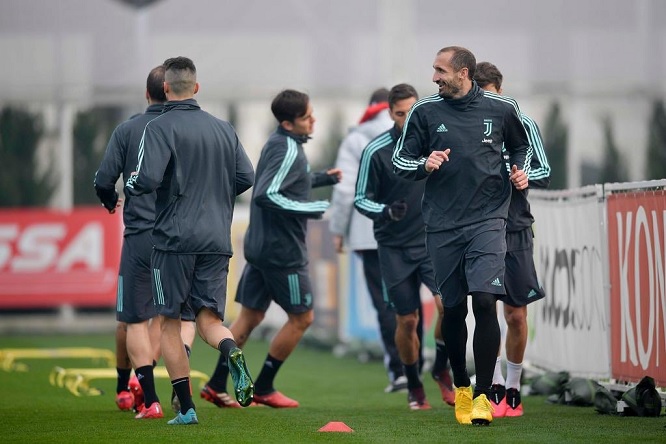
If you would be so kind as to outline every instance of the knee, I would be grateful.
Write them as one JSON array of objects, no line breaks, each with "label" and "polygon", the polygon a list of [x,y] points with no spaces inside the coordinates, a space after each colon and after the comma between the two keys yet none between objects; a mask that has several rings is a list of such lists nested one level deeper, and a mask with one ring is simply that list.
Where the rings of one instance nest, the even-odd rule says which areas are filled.
[{"label": "knee", "polygon": [[403,329],[410,331],[416,331],[418,324],[419,318],[416,313],[412,313],[407,315],[398,315],[397,318],[398,325]]},{"label": "knee", "polygon": [[505,304],[505,311],[504,315],[508,326],[512,328],[520,328],[526,325],[526,321],[527,315],[526,307],[512,307]]},{"label": "knee", "polygon": [[467,304],[467,300],[463,300],[465,301],[453,307],[443,307],[443,322],[446,323],[454,322],[458,320],[463,320],[466,318],[468,311]]},{"label": "knee", "polygon": [[295,315],[290,315],[288,322],[292,323],[297,329],[303,331],[307,330],[314,321],[314,314],[313,310],[309,310],[309,311]]},{"label": "knee", "polygon": [[472,303],[473,309],[475,313],[480,312],[496,312],[496,298],[493,294],[487,293],[475,293],[472,297]]},{"label": "knee", "polygon": [[241,312],[241,316],[246,322],[248,326],[251,330],[258,326],[264,320],[265,316],[265,312],[260,311],[256,310],[243,309]]}]

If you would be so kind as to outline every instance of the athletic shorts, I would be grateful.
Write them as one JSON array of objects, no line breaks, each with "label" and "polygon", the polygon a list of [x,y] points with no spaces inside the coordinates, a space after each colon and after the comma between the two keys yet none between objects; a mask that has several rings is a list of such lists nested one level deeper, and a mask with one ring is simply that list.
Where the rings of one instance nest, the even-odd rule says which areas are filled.
[{"label": "athletic shorts", "polygon": [[514,307],[522,307],[545,297],[545,291],[538,280],[533,258],[533,230],[529,227],[519,232],[507,232],[507,251],[505,259],[506,270],[505,275],[506,296],[503,300],[503,302]]},{"label": "athletic shorts", "polygon": [[420,296],[420,290],[421,284],[425,284],[433,294],[437,294],[437,290],[432,263],[424,245],[420,247],[398,248],[379,245],[378,249],[385,299],[394,307],[397,314],[402,316],[410,314],[416,311],[421,307]]},{"label": "athletic shorts", "polygon": [[506,243],[506,221],[502,219],[492,219],[452,230],[433,232],[428,232],[426,238],[426,245],[433,264],[437,286],[441,295],[444,307],[454,307],[463,302],[468,294],[476,292],[482,292],[494,294],[500,298],[505,295],[504,283]]},{"label": "athletic shorts", "polygon": [[155,317],[157,313],[153,300],[151,286],[151,256],[153,245],[150,230],[126,236],[123,241],[118,278],[117,293],[116,317],[118,321],[129,323],[139,323]]},{"label": "athletic shorts", "polygon": [[154,299],[158,314],[173,319],[192,320],[192,314],[197,314],[201,309],[206,308],[217,314],[220,319],[224,320],[228,271],[230,256],[218,254],[175,254],[154,250],[152,256],[152,283]]},{"label": "athletic shorts", "polygon": [[267,311],[273,300],[287,313],[302,313],[312,310],[313,306],[311,283],[309,277],[307,266],[296,268],[259,268],[247,263],[239,282],[235,301],[239,303],[244,307],[264,312]]}]

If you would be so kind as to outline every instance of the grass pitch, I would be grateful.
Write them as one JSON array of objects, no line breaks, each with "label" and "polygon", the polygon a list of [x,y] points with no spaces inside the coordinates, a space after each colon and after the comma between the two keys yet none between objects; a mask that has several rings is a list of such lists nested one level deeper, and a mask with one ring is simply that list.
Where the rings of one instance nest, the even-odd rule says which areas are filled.
[{"label": "grass pitch", "polygon": [[[302,403],[300,408],[279,410],[263,407],[240,409],[220,409],[198,397],[198,387],[193,387],[200,424],[193,426],[168,426],[165,422],[173,417],[169,403],[170,385],[167,379],[157,379],[157,390],[166,413],[165,419],[136,421],[131,413],[119,411],[114,403],[115,379],[95,380],[92,385],[104,391],[103,395],[76,397],[65,389],[49,385],[49,374],[54,367],[95,367],[90,360],[60,358],[24,361],[30,368],[28,372],[0,372],[0,386],[4,400],[0,405],[0,436],[5,443],[95,443],[168,442],[299,443],[322,442],[359,443],[417,443],[466,442],[554,443],[575,442],[595,443],[622,442],[666,442],[665,418],[624,418],[598,415],[593,409],[546,404],[544,397],[527,397],[524,401],[525,417],[496,419],[489,427],[460,426],[454,419],[453,409],[442,402],[437,387],[428,375],[425,379],[425,386],[432,409],[428,411],[409,411],[405,393],[387,394],[382,392],[387,382],[382,365],[375,362],[363,364],[352,358],[336,358],[327,352],[299,347],[283,366],[276,380],[277,388]],[[67,336],[17,336],[0,338],[0,348],[94,347],[114,350],[113,333],[107,335]],[[218,353],[197,339],[191,359],[192,368],[211,375]],[[245,349],[250,370],[255,377],[267,352],[267,342],[251,340]],[[324,433],[317,430],[331,421],[343,422],[353,429],[353,433]]]}]

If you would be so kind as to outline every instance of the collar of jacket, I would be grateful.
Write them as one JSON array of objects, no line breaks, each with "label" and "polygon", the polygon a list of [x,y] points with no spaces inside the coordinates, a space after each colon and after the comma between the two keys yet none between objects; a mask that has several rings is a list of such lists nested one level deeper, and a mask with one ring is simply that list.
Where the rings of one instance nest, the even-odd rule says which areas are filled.
[{"label": "collar of jacket", "polygon": [[394,124],[394,126],[389,130],[391,136],[396,142],[402,133],[402,130],[397,127],[398,126]]},{"label": "collar of jacket", "polygon": [[278,125],[276,132],[279,134],[287,136],[293,139],[298,143],[301,144],[305,144],[311,137],[307,135],[298,135],[286,130],[280,125]]},{"label": "collar of jacket", "polygon": [[484,90],[479,87],[476,81],[472,80],[472,87],[468,93],[464,96],[460,98],[454,99],[449,99],[443,98],[446,103],[452,107],[458,110],[464,110],[477,105],[476,104],[478,98],[484,94]]},{"label": "collar of jacket", "polygon": [[145,113],[160,113],[162,112],[164,108],[164,104],[163,103],[159,103],[157,104],[151,104],[146,108]]},{"label": "collar of jacket", "polygon": [[164,104],[164,108],[163,112],[166,112],[175,109],[187,110],[190,109],[200,109],[200,107],[195,99],[187,99],[179,101],[169,101]]}]

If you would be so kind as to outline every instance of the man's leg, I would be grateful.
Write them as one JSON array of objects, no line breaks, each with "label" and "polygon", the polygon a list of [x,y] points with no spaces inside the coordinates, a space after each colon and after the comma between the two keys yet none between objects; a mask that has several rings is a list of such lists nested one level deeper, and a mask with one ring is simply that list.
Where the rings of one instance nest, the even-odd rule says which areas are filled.
[{"label": "man's leg", "polygon": [[149,320],[135,323],[128,323],[127,340],[127,347],[129,355],[133,363],[137,377],[143,393],[144,408],[140,410],[136,416],[137,419],[144,419],[159,418],[163,417],[163,413],[155,387],[153,370],[154,366],[154,349],[152,345],[149,330]]},{"label": "man's leg", "polygon": [[[228,360],[224,355],[220,354],[213,374],[200,393],[200,397],[220,407],[241,407],[238,403],[228,395],[227,383],[229,372]],[[229,329],[239,348],[243,347],[252,332],[264,319],[265,313],[261,311],[248,308],[241,306],[241,310],[238,316],[231,325]]]},{"label": "man's leg", "polygon": [[432,377],[439,386],[443,401],[452,406],[455,405],[455,393],[453,387],[453,382],[451,378],[448,354],[442,335],[442,325],[444,314],[443,304],[438,294],[434,295],[437,311],[437,316],[434,331],[434,335],[436,347],[436,352],[435,361],[431,373]]},{"label": "man's leg", "polygon": [[498,351],[500,346],[501,336],[496,310],[496,295],[484,292],[472,292],[472,305],[476,323],[473,340],[473,345],[476,373],[476,385],[474,391],[474,405],[471,416],[472,424],[487,425],[492,421],[492,407],[489,400],[491,392],[492,379]]},{"label": "man's leg", "polygon": [[134,398],[128,388],[132,366],[127,350],[126,337],[127,339],[127,324],[123,322],[118,322],[116,328],[115,336],[116,350],[116,364],[117,376],[116,399],[116,403],[121,410],[131,410],[134,404]]},{"label": "man's leg", "polygon": [[425,395],[422,382],[420,378],[420,342],[417,330],[419,323],[419,315],[417,310],[413,312],[405,315],[397,315],[397,326],[395,336],[395,340],[408,382],[408,387],[409,393],[408,398],[410,409],[415,410],[429,409],[430,407]]},{"label": "man's leg", "polygon": [[471,424],[471,420],[472,400],[473,396],[470,379],[467,371],[466,362],[466,346],[468,334],[466,322],[465,320],[468,312],[466,297],[459,304],[451,307],[444,307],[444,314],[441,328],[442,336],[447,348],[455,385],[455,415],[458,422],[462,424]]},{"label": "man's leg", "polygon": [[520,395],[520,382],[525,349],[527,344],[527,306],[515,307],[505,304],[505,317],[508,327],[506,341],[507,370],[506,387],[507,394],[506,398],[507,406],[505,416],[522,416],[523,410]]},{"label": "man's leg", "polygon": [[[377,313],[377,319],[380,330],[380,334],[385,353],[385,363],[389,376],[389,380],[392,384],[397,378],[403,376],[403,371],[402,364],[395,341],[396,327],[396,313],[389,305],[384,297],[381,273],[380,268],[378,250],[362,250],[358,252],[362,260],[364,275],[369,293],[371,297],[373,306]],[[399,385],[390,384],[386,390],[390,392],[402,389]]]},{"label": "man's leg", "polygon": [[254,385],[252,381],[241,350],[237,345],[230,330],[222,324],[221,320],[217,314],[206,308],[202,308],[199,312],[196,319],[196,323],[199,334],[202,339],[211,346],[219,350],[222,356],[227,358],[228,365],[234,385],[237,400],[241,406],[246,407],[251,403],[254,391]]},{"label": "man's leg", "polygon": [[313,322],[314,318],[314,314],[312,310],[301,313],[288,313],[288,320],[278,332],[272,341],[269,347],[269,351],[260,373],[256,380],[256,390],[255,401],[273,407],[298,407],[298,402],[285,396],[275,389],[273,384],[276,375],[283,362],[289,357],[300,341],[305,332]]}]

